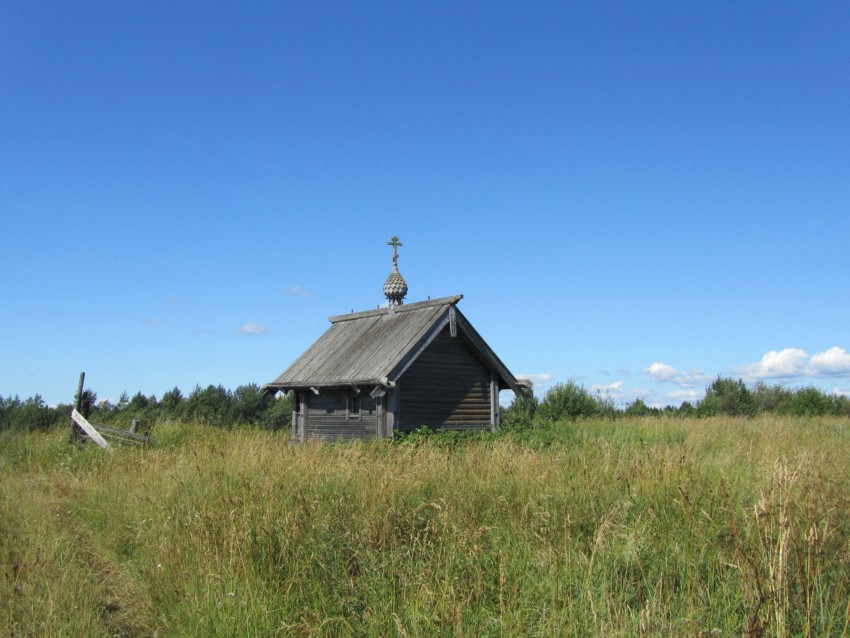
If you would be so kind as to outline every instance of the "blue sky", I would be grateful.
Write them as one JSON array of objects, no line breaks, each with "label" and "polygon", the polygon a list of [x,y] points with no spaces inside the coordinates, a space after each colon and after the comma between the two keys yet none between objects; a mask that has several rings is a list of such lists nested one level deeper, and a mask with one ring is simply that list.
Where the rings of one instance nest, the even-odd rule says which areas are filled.
[{"label": "blue sky", "polygon": [[847,252],[850,229],[850,8],[848,2],[542,2],[538,3],[396,2],[39,2],[11,0],[0,5],[0,254],[5,294],[0,315],[0,396],[41,394],[50,403],[71,401],[80,370],[101,399],[218,384],[228,387],[271,381],[328,327],[327,316],[377,306],[391,262],[390,236],[401,237],[399,268],[409,284],[408,301],[462,293],[461,309],[513,372],[533,378],[538,391],[572,378],[623,403],[637,397],[661,405],[699,398],[717,374],[850,393],[850,311]]}]

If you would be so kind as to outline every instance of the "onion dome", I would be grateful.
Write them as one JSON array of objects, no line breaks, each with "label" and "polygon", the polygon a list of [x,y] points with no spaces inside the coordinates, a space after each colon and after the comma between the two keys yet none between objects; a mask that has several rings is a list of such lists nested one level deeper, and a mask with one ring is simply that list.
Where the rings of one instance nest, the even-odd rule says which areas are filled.
[{"label": "onion dome", "polygon": [[403,300],[408,291],[408,286],[399,271],[396,264],[394,264],[391,272],[384,284],[383,291],[389,302],[390,307],[394,307],[403,304]]},{"label": "onion dome", "polygon": [[389,306],[391,310],[397,306],[403,304],[403,299],[409,290],[404,279],[398,270],[397,264],[398,258],[398,247],[403,245],[397,236],[393,236],[387,244],[393,247],[393,267],[391,272],[384,284],[383,291],[389,302]]}]

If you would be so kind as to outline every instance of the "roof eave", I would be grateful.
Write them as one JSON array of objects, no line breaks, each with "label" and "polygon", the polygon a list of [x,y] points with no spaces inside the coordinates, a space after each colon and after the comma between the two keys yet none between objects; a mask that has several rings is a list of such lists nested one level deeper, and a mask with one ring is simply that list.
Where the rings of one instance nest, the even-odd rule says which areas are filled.
[{"label": "roof eave", "polygon": [[279,383],[273,382],[263,386],[263,391],[270,390],[305,390],[326,388],[361,387],[382,385],[386,387],[389,382],[385,379],[356,379],[352,380],[345,380],[317,381],[301,380]]},{"label": "roof eave", "polygon": [[520,396],[522,390],[519,386],[516,378],[493,350],[460,311],[456,311],[459,327],[467,336],[476,348],[485,358],[497,374],[499,387],[500,389],[510,389],[514,392],[516,396]]}]

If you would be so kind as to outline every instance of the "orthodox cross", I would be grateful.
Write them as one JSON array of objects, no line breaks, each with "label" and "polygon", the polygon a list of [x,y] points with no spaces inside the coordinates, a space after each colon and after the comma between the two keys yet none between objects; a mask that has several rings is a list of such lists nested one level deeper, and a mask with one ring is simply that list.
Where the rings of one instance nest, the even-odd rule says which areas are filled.
[{"label": "orthodox cross", "polygon": [[398,257],[397,248],[404,245],[400,242],[398,236],[393,236],[390,242],[387,242],[387,245],[393,246],[393,264],[397,266],[397,261]]}]

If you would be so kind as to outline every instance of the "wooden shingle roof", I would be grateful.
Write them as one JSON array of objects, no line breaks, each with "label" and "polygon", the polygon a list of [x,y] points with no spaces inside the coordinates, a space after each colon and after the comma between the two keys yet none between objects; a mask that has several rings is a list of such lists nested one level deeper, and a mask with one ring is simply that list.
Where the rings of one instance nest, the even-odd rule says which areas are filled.
[{"label": "wooden shingle roof", "polygon": [[462,294],[421,302],[401,305],[392,310],[385,308],[330,317],[331,327],[287,369],[278,377],[263,388],[268,391],[339,386],[393,385],[409,366],[450,321],[454,321],[458,333],[497,376],[500,389],[512,389],[518,391],[515,378],[455,306],[462,298]]}]

